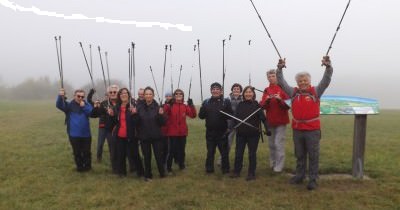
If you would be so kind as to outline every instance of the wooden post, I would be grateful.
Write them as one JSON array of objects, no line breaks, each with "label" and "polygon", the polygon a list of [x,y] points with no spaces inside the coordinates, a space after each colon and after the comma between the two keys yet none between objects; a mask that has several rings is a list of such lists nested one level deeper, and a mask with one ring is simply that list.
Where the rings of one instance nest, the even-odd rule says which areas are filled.
[{"label": "wooden post", "polygon": [[355,115],[354,128],[353,151],[352,172],[352,176],[355,178],[362,179],[363,177],[364,161],[364,157],[366,138],[366,129],[367,115],[365,114],[357,114]]}]

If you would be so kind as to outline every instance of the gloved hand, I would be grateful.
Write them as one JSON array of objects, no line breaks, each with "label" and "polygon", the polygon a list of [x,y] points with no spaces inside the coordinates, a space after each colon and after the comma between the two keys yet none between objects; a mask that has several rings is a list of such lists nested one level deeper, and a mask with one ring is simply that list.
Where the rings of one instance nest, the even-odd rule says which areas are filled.
[{"label": "gloved hand", "polygon": [[91,88],[89,92],[89,95],[92,95],[96,92],[94,88]]},{"label": "gloved hand", "polygon": [[194,104],[193,105],[193,101],[190,97],[187,101],[187,103],[189,106],[193,106]]}]

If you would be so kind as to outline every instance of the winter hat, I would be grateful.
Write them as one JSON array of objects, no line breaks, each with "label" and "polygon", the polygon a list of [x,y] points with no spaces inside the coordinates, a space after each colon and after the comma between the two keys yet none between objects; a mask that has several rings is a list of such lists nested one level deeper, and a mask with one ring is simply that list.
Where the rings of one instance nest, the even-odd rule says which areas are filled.
[{"label": "winter hat", "polygon": [[172,97],[172,93],[169,91],[168,90],[165,94],[165,97]]}]

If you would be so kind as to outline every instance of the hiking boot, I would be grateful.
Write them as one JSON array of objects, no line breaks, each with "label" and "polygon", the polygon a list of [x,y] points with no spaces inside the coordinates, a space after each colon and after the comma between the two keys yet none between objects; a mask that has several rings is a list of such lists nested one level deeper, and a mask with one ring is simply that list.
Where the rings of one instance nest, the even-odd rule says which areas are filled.
[{"label": "hiking boot", "polygon": [[312,181],[311,179],[307,185],[307,189],[311,191],[312,190],[316,189],[317,187],[317,183],[315,179],[312,179]]},{"label": "hiking boot", "polygon": [[240,177],[240,174],[235,172],[233,172],[230,176],[230,178],[236,178]]},{"label": "hiking boot", "polygon": [[298,176],[293,176],[290,180],[290,184],[301,184],[303,182],[303,178]]}]

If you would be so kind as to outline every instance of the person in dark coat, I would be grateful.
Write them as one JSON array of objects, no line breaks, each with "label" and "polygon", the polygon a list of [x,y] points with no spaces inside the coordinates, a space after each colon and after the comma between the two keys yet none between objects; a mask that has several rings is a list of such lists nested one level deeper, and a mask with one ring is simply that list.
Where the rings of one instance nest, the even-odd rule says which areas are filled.
[{"label": "person in dark coat", "polygon": [[60,89],[58,97],[56,103],[56,107],[60,110],[64,112],[66,116],[66,120],[67,132],[69,139],[72,148],[77,171],[82,172],[91,170],[91,133],[90,128],[89,117],[93,109],[92,105],[84,100],[85,96],[84,90],[79,89],[74,92],[74,98],[72,101],[68,102],[65,97],[65,93],[64,89]]},{"label": "person in dark coat", "polygon": [[256,95],[253,87],[248,86],[243,89],[243,101],[239,103],[236,109],[236,117],[242,120],[248,118],[245,122],[253,126],[238,122],[236,132],[236,143],[235,158],[234,169],[233,173],[231,177],[234,178],[239,177],[243,164],[243,155],[245,150],[246,144],[248,147],[248,153],[249,161],[248,174],[246,180],[249,181],[255,179],[256,161],[257,157],[256,156],[260,135],[260,124],[262,121],[265,127],[266,125],[266,118],[263,111],[258,103],[255,99]]},{"label": "person in dark coat", "polygon": [[150,87],[146,87],[144,91],[145,102],[138,104],[137,109],[131,111],[134,115],[134,119],[137,125],[138,137],[141,141],[141,147],[144,158],[144,173],[145,181],[151,181],[152,177],[153,177],[151,169],[151,158],[152,154],[151,149],[153,149],[154,154],[156,161],[159,173],[161,178],[165,177],[165,171],[163,166],[162,157],[162,136],[161,127],[165,124],[166,120],[163,109],[158,104],[154,99],[154,90]]},{"label": "person in dark coat", "polygon": [[129,101],[131,97],[128,88],[123,88],[118,91],[117,100],[117,104],[112,110],[110,107],[108,111],[110,116],[113,116],[113,126],[112,135],[116,141],[116,165],[117,173],[121,176],[127,176],[126,163],[126,159],[134,161],[136,172],[139,177],[143,175],[143,166],[142,161],[139,155],[138,143],[135,137],[135,126],[133,118],[133,114],[136,110],[132,103]]},{"label": "person in dark coat", "polygon": [[227,134],[229,133],[228,128],[228,122],[229,117],[219,112],[222,111],[231,115],[234,114],[233,113],[230,101],[228,99],[224,99],[222,93],[222,86],[216,82],[211,84],[210,91],[212,95],[211,98],[205,100],[202,104],[199,113],[199,119],[205,119],[206,133],[207,155],[206,164],[205,162],[206,173],[214,173],[214,163],[215,153],[217,146],[221,156],[221,169],[223,174],[229,173],[229,164],[228,141]]}]

